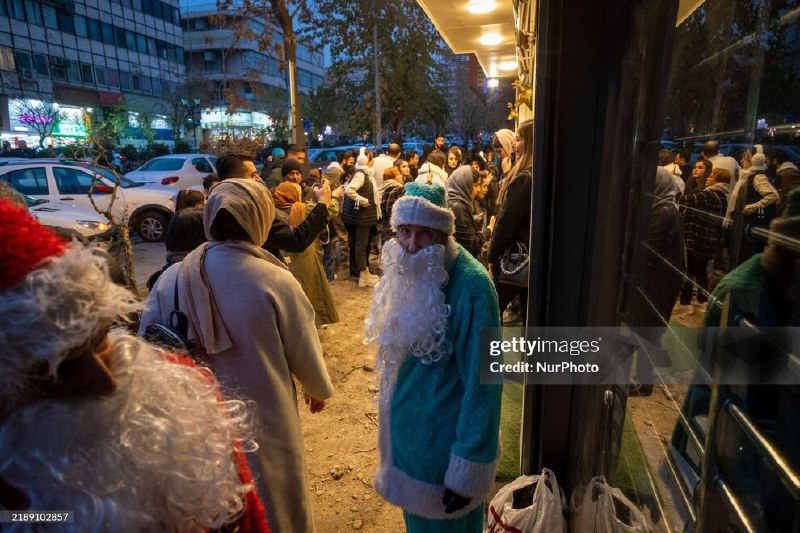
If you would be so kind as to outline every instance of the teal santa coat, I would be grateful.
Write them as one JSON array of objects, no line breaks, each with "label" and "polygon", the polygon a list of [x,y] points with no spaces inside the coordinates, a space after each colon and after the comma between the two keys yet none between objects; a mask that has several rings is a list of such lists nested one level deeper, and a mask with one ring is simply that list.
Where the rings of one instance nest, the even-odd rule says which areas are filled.
[{"label": "teal santa coat", "polygon": [[[494,479],[497,459],[502,385],[481,384],[481,329],[500,327],[499,307],[494,286],[484,267],[461,246],[457,245],[458,255],[448,270],[449,280],[443,290],[451,310],[448,320],[447,337],[453,347],[452,353],[435,363],[426,364],[409,354],[398,370],[396,383],[381,392],[379,437],[380,463],[375,482],[376,489],[384,499],[410,513],[430,519],[451,519],[463,517],[481,504],[490,492]],[[446,514],[442,499],[446,487],[472,499],[466,507],[451,514]],[[411,311],[409,320],[415,319]]]}]

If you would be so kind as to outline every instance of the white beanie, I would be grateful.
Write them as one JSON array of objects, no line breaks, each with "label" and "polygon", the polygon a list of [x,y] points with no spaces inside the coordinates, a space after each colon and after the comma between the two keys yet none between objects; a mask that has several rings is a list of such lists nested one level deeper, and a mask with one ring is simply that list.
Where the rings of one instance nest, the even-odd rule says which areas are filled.
[{"label": "white beanie", "polygon": [[751,156],[751,168],[755,170],[767,170],[766,164],[766,160],[764,152],[757,152]]}]

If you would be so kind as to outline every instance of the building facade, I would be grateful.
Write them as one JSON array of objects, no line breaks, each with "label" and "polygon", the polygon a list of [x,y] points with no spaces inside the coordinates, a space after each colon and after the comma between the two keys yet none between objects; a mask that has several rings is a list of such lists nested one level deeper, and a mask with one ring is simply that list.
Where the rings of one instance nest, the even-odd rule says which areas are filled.
[{"label": "building facade", "polygon": [[[184,1],[181,5],[190,98],[200,100],[200,124],[206,137],[212,138],[225,132],[246,133],[250,130],[258,131],[288,121],[288,76],[277,47],[283,45],[283,35],[280,27],[263,19],[249,16],[243,18],[233,13],[221,16],[214,2],[193,2]],[[322,52],[312,51],[302,43],[297,44],[297,70],[298,92],[306,96],[323,83],[326,71]],[[260,47],[256,38],[266,33],[271,36],[271,44]]]},{"label": "building facade", "polygon": [[30,127],[31,109],[36,109],[37,102],[56,104],[62,110],[55,119],[52,141],[55,145],[86,134],[86,117],[99,110],[123,106],[130,110],[141,109],[150,113],[164,113],[153,120],[161,138],[170,138],[171,127],[166,126],[170,98],[183,91],[185,66],[178,0],[62,0],[54,2],[35,0],[0,0],[0,137],[16,146],[23,140],[29,145],[38,139],[35,129]]}]

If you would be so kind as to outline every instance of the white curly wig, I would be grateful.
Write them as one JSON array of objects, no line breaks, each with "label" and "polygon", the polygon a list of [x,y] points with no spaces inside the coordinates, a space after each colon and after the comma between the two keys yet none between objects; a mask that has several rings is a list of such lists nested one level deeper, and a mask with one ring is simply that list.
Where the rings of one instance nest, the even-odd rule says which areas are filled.
[{"label": "white curly wig", "polygon": [[33,378],[56,379],[58,366],[70,350],[82,345],[116,322],[129,320],[129,314],[140,311],[142,304],[132,292],[112,282],[108,275],[105,259],[76,243],[67,246],[63,255],[50,257],[30,272],[22,281],[0,293],[0,420],[23,398]]}]

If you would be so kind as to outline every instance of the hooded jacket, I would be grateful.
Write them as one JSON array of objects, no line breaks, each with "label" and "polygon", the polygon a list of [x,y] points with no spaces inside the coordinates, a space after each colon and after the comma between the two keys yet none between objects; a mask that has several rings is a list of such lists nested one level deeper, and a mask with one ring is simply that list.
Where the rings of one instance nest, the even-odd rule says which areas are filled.
[{"label": "hooded jacket", "polygon": [[429,162],[425,162],[419,169],[417,178],[415,180],[416,183],[435,183],[445,187],[448,176],[445,170]]}]

